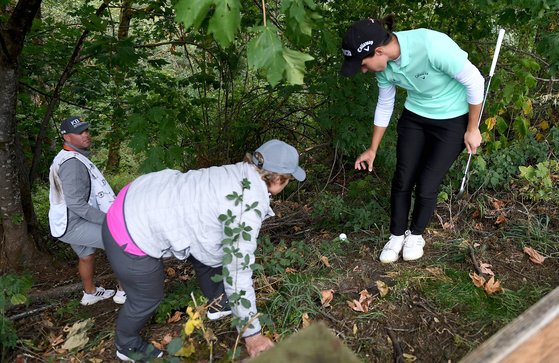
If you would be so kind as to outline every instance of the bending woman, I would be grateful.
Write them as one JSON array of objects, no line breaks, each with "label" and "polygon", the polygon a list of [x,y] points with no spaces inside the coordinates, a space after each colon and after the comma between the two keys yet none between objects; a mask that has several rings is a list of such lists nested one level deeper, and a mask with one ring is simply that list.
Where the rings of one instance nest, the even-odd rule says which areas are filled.
[{"label": "bending woman", "polygon": [[[407,97],[397,127],[397,163],[392,182],[391,195],[390,237],[380,255],[380,262],[387,263],[398,261],[401,252],[404,260],[409,261],[422,258],[425,241],[422,235],[435,209],[440,185],[445,175],[464,147],[473,154],[482,142],[478,122],[484,91],[484,80],[478,69],[468,60],[468,54],[445,34],[427,29],[419,29],[397,32],[392,31],[394,20],[393,14],[381,20],[367,19],[353,23],[344,35],[342,49],[345,58],[341,70],[342,76],[350,76],[360,72],[375,72],[379,89],[379,95],[374,117],[374,125],[371,146],[355,160],[355,169],[372,171],[374,161],[380,144],[393,112],[397,85],[407,91]],[[412,196],[415,190],[415,201],[410,221],[409,217]]]}]

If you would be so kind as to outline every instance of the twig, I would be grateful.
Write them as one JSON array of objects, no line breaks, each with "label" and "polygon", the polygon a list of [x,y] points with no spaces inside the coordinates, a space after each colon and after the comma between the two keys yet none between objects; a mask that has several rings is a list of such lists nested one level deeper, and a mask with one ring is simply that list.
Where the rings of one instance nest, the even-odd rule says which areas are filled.
[{"label": "twig", "polygon": [[387,327],[386,331],[392,342],[393,347],[394,351],[394,362],[397,363],[404,363],[403,355],[403,351],[400,344],[392,332],[393,329]]},{"label": "twig", "polygon": [[480,276],[485,276],[485,275],[481,270],[480,266],[475,256],[475,252],[473,248],[469,243],[468,245],[470,257],[472,261],[477,274]]},{"label": "twig", "polygon": [[11,316],[7,319],[9,319],[13,321],[30,316],[34,315],[45,310],[47,310],[60,304],[61,303],[55,303],[45,306],[44,306],[27,311]]}]

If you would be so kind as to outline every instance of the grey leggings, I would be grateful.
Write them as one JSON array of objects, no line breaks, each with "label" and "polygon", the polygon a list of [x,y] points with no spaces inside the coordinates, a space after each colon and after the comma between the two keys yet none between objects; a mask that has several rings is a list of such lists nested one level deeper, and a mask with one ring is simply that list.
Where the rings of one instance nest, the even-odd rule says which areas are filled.
[{"label": "grey leggings", "polygon": [[[127,296],[127,300],[120,310],[116,324],[116,336],[115,341],[118,350],[137,349],[143,346],[143,340],[138,333],[150,319],[163,298],[164,292],[164,281],[165,275],[162,260],[147,256],[138,256],[130,254],[124,251],[124,247],[119,246],[111,234],[105,221],[102,228],[102,235],[107,257]],[[221,267],[214,268],[203,264],[192,256],[188,258],[192,263],[201,289],[210,304],[216,299],[220,299],[216,309],[212,307],[209,311],[224,310],[229,310],[228,301],[225,294],[223,282],[215,282],[210,279],[215,275],[223,273]]]}]

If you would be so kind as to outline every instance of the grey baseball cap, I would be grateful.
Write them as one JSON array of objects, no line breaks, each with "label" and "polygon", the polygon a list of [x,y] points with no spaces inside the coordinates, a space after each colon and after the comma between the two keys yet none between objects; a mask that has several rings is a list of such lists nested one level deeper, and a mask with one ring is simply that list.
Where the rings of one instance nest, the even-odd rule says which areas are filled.
[{"label": "grey baseball cap", "polygon": [[291,174],[296,180],[301,181],[305,180],[306,174],[304,170],[299,165],[299,155],[296,149],[292,146],[280,140],[272,139],[260,146],[255,152],[261,154],[263,158],[263,162],[259,161],[253,153],[253,163],[265,170],[272,172],[284,174]]}]

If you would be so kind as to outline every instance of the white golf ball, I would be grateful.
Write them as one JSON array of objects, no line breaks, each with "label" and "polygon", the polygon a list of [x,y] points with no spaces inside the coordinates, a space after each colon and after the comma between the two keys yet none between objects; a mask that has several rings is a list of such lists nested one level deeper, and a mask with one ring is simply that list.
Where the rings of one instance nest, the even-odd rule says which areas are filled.
[{"label": "white golf ball", "polygon": [[343,241],[345,241],[347,239],[347,235],[345,233],[341,233],[339,236],[339,239]]}]

